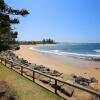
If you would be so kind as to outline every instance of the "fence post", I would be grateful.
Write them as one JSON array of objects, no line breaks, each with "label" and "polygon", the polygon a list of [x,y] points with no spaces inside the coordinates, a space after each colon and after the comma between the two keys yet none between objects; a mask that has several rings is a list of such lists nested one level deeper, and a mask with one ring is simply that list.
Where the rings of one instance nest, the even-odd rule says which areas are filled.
[{"label": "fence post", "polygon": [[6,59],[5,58],[5,67],[7,63]]},{"label": "fence post", "polygon": [[21,75],[23,75],[23,66],[21,66]]},{"label": "fence post", "polygon": [[11,69],[13,69],[13,62],[11,62]]},{"label": "fence post", "polygon": [[33,82],[35,82],[35,71],[33,69]]},{"label": "fence post", "polygon": [[55,94],[57,94],[57,80],[55,78]]}]

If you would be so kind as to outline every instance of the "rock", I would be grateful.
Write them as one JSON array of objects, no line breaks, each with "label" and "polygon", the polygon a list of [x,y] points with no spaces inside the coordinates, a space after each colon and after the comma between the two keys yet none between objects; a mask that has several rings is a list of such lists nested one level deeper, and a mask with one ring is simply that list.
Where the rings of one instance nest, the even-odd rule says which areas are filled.
[{"label": "rock", "polygon": [[74,88],[73,88],[70,86],[63,84],[65,85],[61,86],[61,92],[65,94],[70,97],[72,96],[74,92]]},{"label": "rock", "polygon": [[50,69],[45,67],[42,65],[38,65],[34,67],[34,70],[37,70],[42,72],[43,73],[47,73],[51,70]]},{"label": "rock", "polygon": [[80,83],[80,80],[81,82],[83,77],[79,76],[80,77],[76,77],[75,81],[76,83]]},{"label": "rock", "polygon": [[58,77],[59,76],[63,74],[55,70],[50,70],[48,73],[49,75]]},{"label": "rock", "polygon": [[91,84],[91,80],[88,79],[81,76],[80,76],[76,78],[75,77],[75,82],[79,84],[84,86],[88,86],[89,84],[90,82]]},{"label": "rock", "polygon": [[51,80],[50,85],[52,86],[50,87],[57,88],[57,90],[61,90],[61,86],[65,85],[64,84],[60,82],[57,82],[57,87],[55,84],[55,80]]},{"label": "rock", "polygon": [[90,83],[89,86],[93,89],[99,92],[100,92],[100,84],[96,83]]},{"label": "rock", "polygon": [[38,79],[44,83],[49,84],[51,80],[49,78],[45,77],[40,77],[42,78]]},{"label": "rock", "polygon": [[77,78],[77,75],[73,74],[71,74],[72,78]]},{"label": "rock", "polygon": [[98,82],[95,77],[92,77],[90,78],[91,82]]},{"label": "rock", "polygon": [[90,85],[86,82],[80,82],[80,85],[86,86]]}]

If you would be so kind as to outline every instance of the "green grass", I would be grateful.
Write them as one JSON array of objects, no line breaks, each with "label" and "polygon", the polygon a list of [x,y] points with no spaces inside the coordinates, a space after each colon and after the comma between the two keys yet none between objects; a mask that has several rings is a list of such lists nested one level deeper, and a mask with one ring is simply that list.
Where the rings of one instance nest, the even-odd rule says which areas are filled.
[{"label": "green grass", "polygon": [[31,81],[30,81],[17,73],[14,71],[9,69],[3,65],[0,64],[0,80],[5,80],[8,84],[10,88],[14,90],[19,99],[20,100],[63,100],[62,98],[58,96],[43,88],[36,84]]}]

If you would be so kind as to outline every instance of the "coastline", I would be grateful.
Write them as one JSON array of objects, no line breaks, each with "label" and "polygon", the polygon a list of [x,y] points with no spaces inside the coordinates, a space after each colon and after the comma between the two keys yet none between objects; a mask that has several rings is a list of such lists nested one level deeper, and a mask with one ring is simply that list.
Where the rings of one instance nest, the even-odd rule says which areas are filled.
[{"label": "coastline", "polygon": [[[13,52],[16,54],[21,58],[23,58],[27,60],[32,63],[38,64],[39,65],[43,65],[51,69],[56,70],[62,73],[69,74],[74,74],[86,77],[87,78],[91,77],[95,77],[98,81],[100,84],[99,72],[100,74],[100,64],[99,64],[96,62],[91,61],[87,61],[83,59],[77,59],[73,57],[66,57],[66,63],[63,62],[63,58],[62,61],[57,56],[53,56],[45,53],[41,53],[35,50],[28,49],[35,46],[35,45],[22,45],[21,44],[20,48],[20,50],[16,51]],[[85,66],[87,67],[77,67],[78,65],[74,63],[78,63],[80,65]],[[36,45],[36,46],[40,46],[38,45]],[[57,58],[59,59],[56,59]],[[94,67],[91,67],[92,66]],[[96,69],[97,68],[99,69]]]}]

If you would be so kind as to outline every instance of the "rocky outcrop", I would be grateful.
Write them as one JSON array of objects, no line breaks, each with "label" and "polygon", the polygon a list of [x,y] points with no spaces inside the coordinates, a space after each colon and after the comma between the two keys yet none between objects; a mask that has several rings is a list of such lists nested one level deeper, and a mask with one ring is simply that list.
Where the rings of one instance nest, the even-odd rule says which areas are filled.
[{"label": "rocky outcrop", "polygon": [[99,82],[95,79],[97,78],[92,77],[88,79],[81,76],[75,76],[72,78],[74,78],[76,83],[84,86],[90,86],[88,85],[95,82],[95,83]]},{"label": "rocky outcrop", "polygon": [[61,87],[61,92],[62,92],[68,96],[71,97],[72,96],[74,92],[74,88],[72,88],[72,87],[65,84],[62,86]]},{"label": "rocky outcrop", "polygon": [[44,83],[49,84],[51,80],[50,78],[44,77],[40,77],[39,80]]},{"label": "rocky outcrop", "polygon": [[55,80],[51,80],[50,84],[51,86],[52,87],[58,89],[56,90],[61,90],[61,86],[65,85],[64,84],[60,82],[57,82],[57,85],[55,85]]}]

